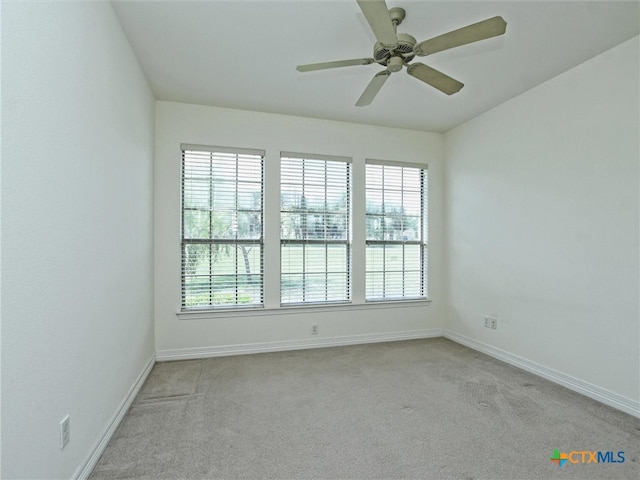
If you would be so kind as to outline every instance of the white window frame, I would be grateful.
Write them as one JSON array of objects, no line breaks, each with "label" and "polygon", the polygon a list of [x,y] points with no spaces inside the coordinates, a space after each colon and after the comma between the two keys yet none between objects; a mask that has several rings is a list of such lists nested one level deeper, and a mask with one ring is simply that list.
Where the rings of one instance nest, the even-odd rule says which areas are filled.
[{"label": "white window frame", "polygon": [[[417,238],[408,238],[403,231],[401,238],[393,238],[373,239],[365,235],[365,258],[365,302],[372,302],[422,300],[426,300],[428,295],[427,288],[427,268],[428,242],[427,238],[428,212],[428,167],[409,163],[381,160],[367,159],[365,163],[365,202],[369,197],[368,178],[370,165],[385,168],[392,168],[396,171],[400,170],[403,176],[405,171],[414,172],[419,176],[419,227],[411,233]],[[374,248],[381,248],[384,253],[388,247],[399,247],[402,253],[402,262],[400,270],[392,271],[387,270],[386,263],[383,255],[383,268],[374,272],[382,276],[382,293],[370,293],[373,289],[368,282],[373,282],[374,270],[370,268],[371,262],[367,257]],[[418,247],[419,253],[418,284],[406,285],[408,273],[416,273],[408,269],[404,253],[412,246]],[[401,207],[405,206],[404,197],[405,187],[401,185],[381,190],[384,199],[384,190],[401,195]],[[382,213],[370,214],[365,210],[365,224],[370,217],[378,217],[384,225],[389,217],[383,209]],[[401,276],[400,282],[386,279],[392,277],[391,273]],[[405,215],[399,215],[402,219]],[[401,293],[397,294],[399,288]]]},{"label": "white window frame", "polygon": [[[217,152],[256,154],[262,156],[262,234],[260,239],[261,259],[261,303],[245,305],[207,305],[195,308],[183,308],[184,269],[181,265],[181,303],[176,315],[182,320],[190,320],[278,315],[296,315],[314,311],[333,312],[355,310],[373,310],[410,307],[429,304],[427,278],[427,236],[428,168],[426,164],[365,159],[354,161],[350,158],[328,155],[306,154],[282,151],[272,157],[263,150],[181,144],[181,150],[187,149]],[[347,301],[339,302],[283,303],[281,288],[281,251],[283,242],[280,234],[282,171],[280,163],[283,157],[342,161],[350,163],[348,240],[349,270],[348,274],[349,292]],[[371,241],[367,241],[366,174],[367,164],[373,163],[400,166],[424,170],[422,193],[422,236],[421,295],[402,298],[367,298],[367,264],[366,260],[367,246]],[[183,244],[182,220],[183,212],[181,191],[181,230],[180,237]],[[181,170],[180,175],[181,188],[183,174]]]},{"label": "white window frame", "polygon": [[[281,264],[280,281],[280,306],[285,307],[308,305],[319,305],[342,304],[351,302],[352,251],[351,220],[352,209],[351,158],[328,155],[322,155],[287,152],[281,152],[280,178],[281,196],[283,192],[283,178],[288,177],[282,162],[289,161],[301,164],[302,171],[308,163],[318,165],[319,161],[325,163],[325,171],[329,165],[345,165],[346,183],[343,190],[346,196],[345,219],[341,238],[331,238],[327,230],[327,218],[335,213],[328,211],[326,201],[328,188],[336,186],[330,184],[331,178],[324,177],[324,189],[325,203],[323,208],[300,211],[303,216],[314,213],[323,217],[323,238],[308,238],[308,231],[306,227],[301,229],[304,238],[293,239],[288,235],[281,231],[280,244],[280,260]],[[324,247],[325,253],[325,270],[321,272],[317,270],[313,273],[304,264],[301,271],[284,273],[284,264],[285,259],[284,250],[296,246],[301,247],[305,259],[306,248]],[[286,277],[297,275],[303,277],[301,298],[285,300],[283,284]],[[333,246],[344,246],[345,256],[344,272],[330,272],[329,267],[329,249]],[[314,276],[318,277],[324,274],[324,299],[317,298],[317,290],[307,298],[306,278]],[[330,292],[331,286],[330,274],[339,276],[344,274],[343,298],[339,298],[335,292]],[[307,187],[302,178],[300,184],[289,178],[290,186],[297,186],[303,190]],[[283,210],[283,205],[281,200],[280,204],[281,226],[283,215],[290,214],[290,210]]]},{"label": "white window frame", "polygon": [[[180,210],[181,252],[181,309],[182,313],[233,308],[264,308],[264,164],[265,152],[261,150],[186,144],[181,144],[181,206]],[[236,227],[235,236],[214,236],[210,226],[208,236],[199,235],[196,239],[186,235],[185,220],[185,211],[200,211],[213,213],[216,207],[213,203],[214,165],[216,155],[221,158],[225,156],[227,161],[235,155],[235,209],[232,214],[233,218],[237,218],[239,213],[246,213],[246,209],[240,209],[238,200],[239,196],[238,185],[244,183],[257,183],[254,181],[242,180],[241,163],[246,162],[255,164],[259,162],[260,182],[259,236],[252,238],[239,238]],[[187,248],[192,245],[203,245],[212,248],[217,245],[223,245],[234,250],[235,274],[221,274],[214,271],[212,253],[209,254],[209,275],[187,272],[188,254]],[[198,194],[196,190],[186,187],[185,162],[189,159],[205,159],[209,154],[210,176],[203,176],[204,182],[208,181],[210,190],[208,194],[209,204],[206,208],[185,207],[186,193]],[[259,248],[258,258],[259,272],[253,273],[239,273],[238,252],[240,248],[244,255],[247,246]],[[203,295],[208,295],[210,301],[206,304],[188,305],[188,278],[209,277],[209,282],[203,282]],[[258,286],[257,301],[245,302],[248,296],[240,291],[240,278],[249,275],[259,279]],[[216,291],[215,276],[236,277],[226,290]],[[235,302],[229,302],[229,296]],[[243,263],[249,260],[244,257]]]}]

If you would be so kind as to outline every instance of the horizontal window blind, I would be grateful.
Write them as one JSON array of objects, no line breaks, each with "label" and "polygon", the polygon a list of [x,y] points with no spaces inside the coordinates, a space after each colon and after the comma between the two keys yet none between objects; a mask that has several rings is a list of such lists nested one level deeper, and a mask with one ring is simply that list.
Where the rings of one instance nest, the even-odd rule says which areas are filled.
[{"label": "horizontal window blind", "polygon": [[281,304],[329,303],[346,302],[350,300],[350,210],[351,168],[350,161],[341,157],[302,156],[296,157],[283,153],[281,160]]},{"label": "horizontal window blind", "polygon": [[182,310],[220,307],[263,306],[263,187],[264,151],[182,145],[182,217]]},{"label": "horizontal window blind", "polygon": [[412,167],[390,162],[386,164],[380,161],[367,161],[366,176],[366,300],[412,299],[426,297],[427,233],[426,229],[427,221],[427,172],[426,168]]}]

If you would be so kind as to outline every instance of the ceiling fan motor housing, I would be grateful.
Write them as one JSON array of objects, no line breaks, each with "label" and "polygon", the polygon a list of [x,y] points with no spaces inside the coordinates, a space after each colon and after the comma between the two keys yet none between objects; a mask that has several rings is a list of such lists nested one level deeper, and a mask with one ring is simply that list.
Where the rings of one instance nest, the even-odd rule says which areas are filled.
[{"label": "ceiling fan motor housing", "polygon": [[384,46],[380,41],[375,43],[373,57],[378,64],[385,66],[387,66],[390,58],[395,57],[400,57],[404,59],[404,63],[410,62],[415,56],[413,53],[413,49],[417,41],[413,36],[402,33],[397,34],[398,41],[397,45],[391,48]]}]

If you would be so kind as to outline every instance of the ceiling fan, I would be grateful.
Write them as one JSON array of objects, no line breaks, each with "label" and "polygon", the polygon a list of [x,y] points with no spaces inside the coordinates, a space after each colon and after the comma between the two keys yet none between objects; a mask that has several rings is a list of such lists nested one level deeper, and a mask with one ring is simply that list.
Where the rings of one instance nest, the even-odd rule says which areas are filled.
[{"label": "ceiling fan", "polygon": [[352,59],[311,64],[299,65],[296,69],[301,72],[377,63],[387,68],[375,75],[358,100],[355,106],[365,106],[371,103],[390,75],[406,66],[408,74],[449,95],[458,92],[464,84],[431,67],[419,62],[409,63],[417,56],[424,56],[459,46],[505,34],[507,24],[502,17],[497,16],[449,32],[418,43],[413,36],[397,32],[397,26],[401,24],[406,14],[404,9],[397,7],[389,9],[384,0],[356,0],[377,40],[374,46],[373,58]]}]

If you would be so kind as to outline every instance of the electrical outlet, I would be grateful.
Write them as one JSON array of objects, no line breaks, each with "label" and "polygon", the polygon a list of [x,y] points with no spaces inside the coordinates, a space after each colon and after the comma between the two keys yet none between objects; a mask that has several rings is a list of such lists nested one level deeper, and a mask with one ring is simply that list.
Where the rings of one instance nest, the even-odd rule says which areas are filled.
[{"label": "electrical outlet", "polygon": [[496,330],[497,330],[497,317],[492,317],[490,318],[491,324],[490,328]]},{"label": "electrical outlet", "polygon": [[318,325],[316,324],[314,324],[312,325],[311,334],[314,335],[318,334]]},{"label": "electrical outlet", "polygon": [[491,327],[491,321],[489,316],[487,315],[485,315],[484,318],[484,327],[489,328]]},{"label": "electrical outlet", "polygon": [[60,422],[60,449],[63,449],[68,443],[70,439],[70,418],[68,414]]}]

